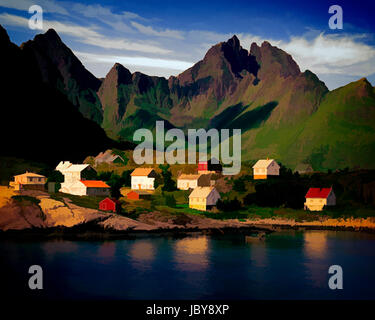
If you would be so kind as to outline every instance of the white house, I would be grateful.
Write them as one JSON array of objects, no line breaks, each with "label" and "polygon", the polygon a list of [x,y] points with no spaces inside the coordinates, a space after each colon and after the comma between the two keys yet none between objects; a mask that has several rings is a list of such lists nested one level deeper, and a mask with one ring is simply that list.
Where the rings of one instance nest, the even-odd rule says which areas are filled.
[{"label": "white house", "polygon": [[96,171],[87,164],[73,164],[68,161],[63,161],[65,162],[60,162],[56,169],[56,170],[61,172],[64,176],[64,181],[61,185],[60,192],[76,195],[108,196],[110,192],[110,188],[107,184],[102,181],[94,180],[90,180],[93,176],[94,178]]},{"label": "white house", "polygon": [[154,190],[154,183],[156,175],[156,173],[153,168],[136,168],[131,174],[131,189],[138,190]]},{"label": "white house", "polygon": [[116,163],[125,163],[125,161],[120,155],[114,154],[112,150],[108,150],[104,152],[100,152],[99,155],[95,157],[95,164],[96,166],[102,163],[109,163],[107,164]]},{"label": "white house", "polygon": [[210,175],[208,174],[181,174],[177,179],[177,188],[181,190],[195,189],[196,187],[201,186],[210,186]]},{"label": "white house", "polygon": [[209,187],[198,187],[193,190],[189,196],[189,208],[191,208],[204,211],[211,208],[216,205],[217,201],[220,199],[220,195],[218,191],[213,187]]},{"label": "white house", "polygon": [[267,176],[278,176],[280,167],[274,159],[269,159],[267,158],[266,160],[262,159],[257,161],[257,162],[253,167],[253,173],[254,179],[267,179]]}]

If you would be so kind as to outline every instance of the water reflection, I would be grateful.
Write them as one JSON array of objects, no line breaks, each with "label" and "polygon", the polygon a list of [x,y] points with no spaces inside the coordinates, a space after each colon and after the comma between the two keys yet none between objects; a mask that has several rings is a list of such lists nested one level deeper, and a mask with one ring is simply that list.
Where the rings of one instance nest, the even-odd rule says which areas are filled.
[{"label": "water reflection", "polygon": [[304,264],[306,269],[306,277],[312,281],[313,286],[318,287],[327,287],[327,277],[328,267],[325,261],[327,254],[327,236],[328,232],[324,231],[308,231],[304,233],[304,255],[308,258]]},{"label": "water reflection", "polygon": [[174,258],[177,264],[177,268],[181,270],[192,271],[200,271],[205,270],[208,266],[209,242],[208,238],[205,236],[199,236],[197,237],[189,237],[176,241],[174,245],[174,249],[175,253]]},{"label": "water reflection", "polygon": [[312,259],[324,259],[327,253],[327,232],[325,231],[309,231],[304,233],[304,251],[307,256]]},{"label": "water reflection", "polygon": [[57,240],[55,241],[49,241],[41,244],[43,251],[46,255],[48,257],[50,257],[56,254],[67,253],[71,254],[76,252],[79,249],[77,243],[71,241]]},{"label": "water reflection", "polygon": [[266,267],[268,262],[267,256],[267,252],[266,241],[264,240],[260,240],[254,241],[252,238],[249,242],[249,240],[247,237],[246,242],[249,246],[250,245],[251,249],[250,253],[251,259],[255,266],[260,267]]},{"label": "water reflection", "polygon": [[150,269],[151,267],[151,262],[155,259],[156,253],[156,248],[154,243],[150,240],[137,240],[137,241],[130,245],[130,247],[128,250],[128,255],[130,256],[132,265],[136,268],[139,269]]},{"label": "water reflection", "polygon": [[100,262],[105,263],[109,263],[113,261],[115,256],[116,250],[116,243],[114,242],[104,242],[103,244],[99,246],[98,252],[97,255],[99,259],[100,257]]}]

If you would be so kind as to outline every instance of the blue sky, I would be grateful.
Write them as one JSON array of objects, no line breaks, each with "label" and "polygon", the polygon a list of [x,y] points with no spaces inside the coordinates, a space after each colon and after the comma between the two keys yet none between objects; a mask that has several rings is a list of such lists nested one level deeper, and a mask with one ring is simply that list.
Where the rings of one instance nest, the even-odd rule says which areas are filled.
[{"label": "blue sky", "polygon": [[[187,1],[155,0],[122,1],[104,0],[99,1],[17,0],[0,0],[0,23],[7,29],[12,41],[19,45],[51,27],[57,31],[62,39],[75,53],[87,68],[98,77],[104,77],[114,63],[118,61],[132,71],[140,71],[148,74],[165,76],[176,75],[200,60],[211,46],[221,41],[225,41],[234,34],[238,36],[244,48],[248,49],[253,41],[259,44],[266,40],[290,53],[300,66],[302,71],[308,69],[314,72],[332,89],[365,76],[375,84],[375,1],[315,1],[309,4],[298,1],[287,0],[281,1],[242,1],[236,0],[226,1],[218,0],[214,1],[192,0]],[[344,30],[331,30],[328,26],[329,15],[328,8],[332,4],[340,5],[343,9]],[[43,30],[32,30],[28,28],[29,7],[35,3],[43,8]]]}]

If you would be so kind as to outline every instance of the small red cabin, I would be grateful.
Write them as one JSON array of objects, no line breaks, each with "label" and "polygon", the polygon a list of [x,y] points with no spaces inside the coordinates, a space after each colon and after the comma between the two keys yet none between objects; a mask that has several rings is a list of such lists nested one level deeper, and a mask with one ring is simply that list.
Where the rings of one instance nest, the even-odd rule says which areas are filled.
[{"label": "small red cabin", "polygon": [[103,211],[108,211],[117,212],[117,211],[119,207],[119,202],[115,199],[106,198],[100,202],[99,205],[99,209]]},{"label": "small red cabin", "polygon": [[136,190],[135,191],[133,190],[127,194],[127,198],[131,200],[149,199],[150,198],[152,194],[146,191]]},{"label": "small red cabin", "polygon": [[200,161],[198,164],[198,171],[208,171],[208,162],[206,161]]}]

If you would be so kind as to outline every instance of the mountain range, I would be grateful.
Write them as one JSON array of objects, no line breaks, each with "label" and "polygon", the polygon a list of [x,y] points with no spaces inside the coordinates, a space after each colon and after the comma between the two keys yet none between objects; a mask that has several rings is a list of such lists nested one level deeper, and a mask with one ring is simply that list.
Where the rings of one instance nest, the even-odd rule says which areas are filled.
[{"label": "mountain range", "polygon": [[[98,79],[88,71],[74,54],[62,41],[57,33],[51,29],[18,47],[10,42],[5,30],[1,28],[1,37],[18,55],[11,54],[6,63],[11,75],[2,77],[14,95],[13,100],[18,112],[9,118],[14,123],[27,118],[27,113],[40,112],[34,108],[24,113],[25,106],[21,104],[22,96],[30,94],[30,89],[24,89],[36,79],[43,86],[58,96],[59,101],[54,97],[43,97],[49,102],[50,122],[58,121],[54,113],[60,116],[75,112],[81,114],[99,134],[99,126],[104,129],[110,141],[131,141],[133,133],[138,128],[154,129],[156,120],[165,120],[166,127],[189,128],[237,128],[242,130],[242,160],[253,160],[267,157],[276,159],[293,169],[300,163],[309,163],[316,170],[336,169],[348,167],[375,168],[375,88],[364,78],[329,92],[325,85],[315,74],[308,70],[302,72],[297,64],[289,54],[267,42],[259,46],[254,42],[248,50],[241,47],[239,39],[235,36],[210,48],[202,60],[180,74],[169,78],[149,76],[139,72],[132,73],[118,62],[113,66],[104,79]],[[56,131],[76,130],[77,134],[89,139],[80,128],[67,124],[63,129],[55,127],[56,143],[61,146],[64,139]],[[28,66],[21,67],[20,60]],[[7,81],[13,77],[15,83]],[[17,65],[18,69],[13,69],[12,65]]]},{"label": "mountain range", "polygon": [[[0,83],[1,96],[0,117],[1,124],[0,129],[1,142],[0,155],[8,157],[16,157],[27,160],[38,161],[54,166],[61,160],[81,161],[89,154],[95,154],[107,148],[127,148],[134,146],[129,143],[120,143],[108,138],[104,130],[95,122],[88,119],[90,115],[83,115],[75,105],[79,100],[74,94],[68,95],[57,87],[62,86],[60,75],[55,73],[49,78],[35,62],[31,53],[17,46],[11,42],[5,29],[0,26],[0,45],[1,51],[0,68],[1,72]],[[38,56],[39,61],[44,63],[51,70],[55,70],[44,56]],[[79,86],[77,90],[80,94],[86,90]],[[87,84],[88,87],[95,83],[96,78],[92,76],[93,82]],[[13,163],[6,163],[5,166],[11,167]],[[91,103],[88,109],[92,109]]]}]

